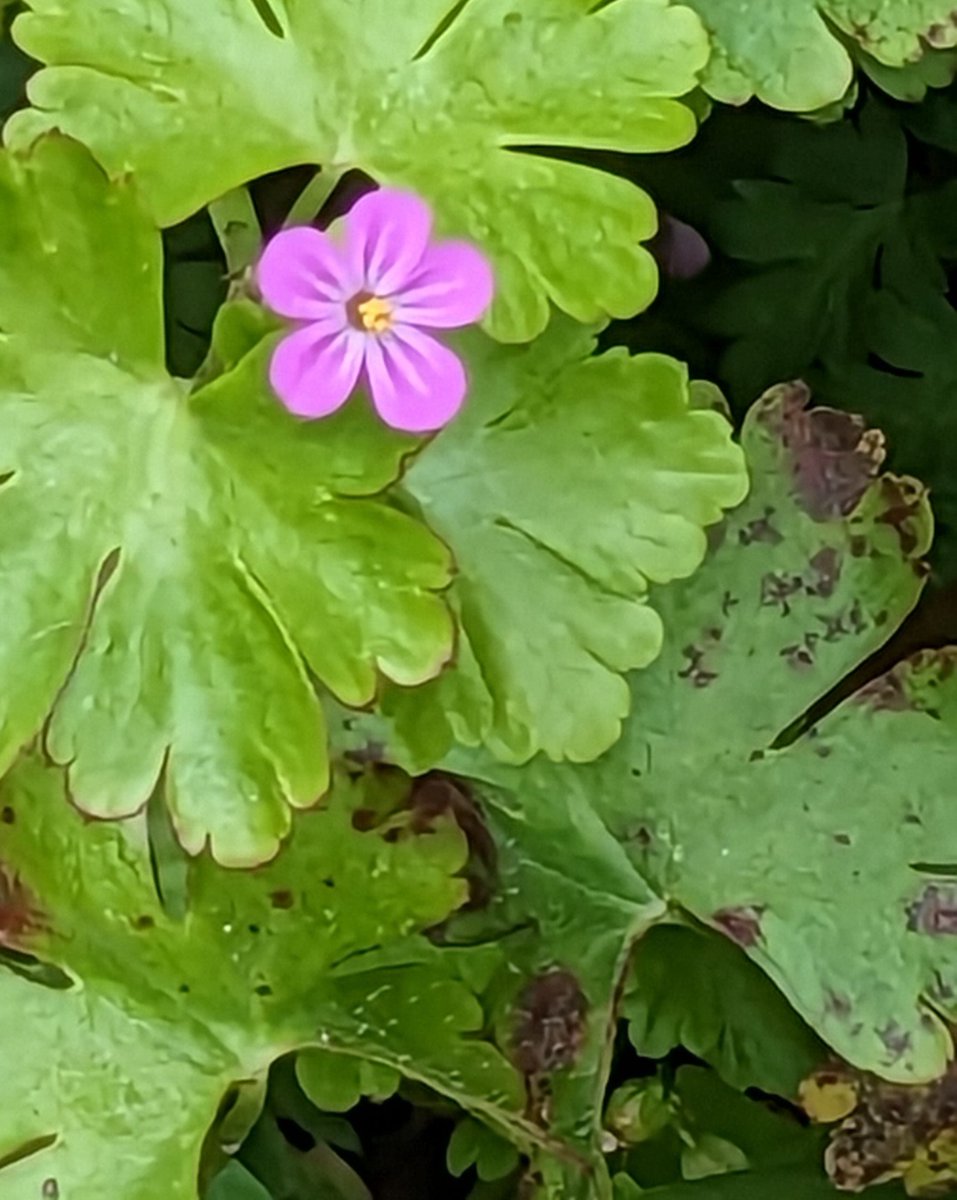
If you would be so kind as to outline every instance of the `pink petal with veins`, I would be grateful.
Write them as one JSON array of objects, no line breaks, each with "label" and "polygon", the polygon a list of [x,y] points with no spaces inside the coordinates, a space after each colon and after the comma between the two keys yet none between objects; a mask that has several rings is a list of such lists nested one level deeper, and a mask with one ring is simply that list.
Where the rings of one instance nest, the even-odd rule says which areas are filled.
[{"label": "pink petal with veins", "polygon": [[491,267],[486,258],[474,247],[464,242],[443,242],[427,248],[416,270],[395,296],[395,315],[399,322],[435,328],[453,328],[467,325],[479,320],[490,306],[494,291],[494,281]]},{"label": "pink petal with veins", "polygon": [[374,407],[382,419],[393,428],[412,433],[424,433],[439,429],[454,417],[462,405],[467,389],[467,380],[463,364],[453,352],[430,336],[411,326],[399,326],[385,338],[369,340],[366,355],[366,370]]},{"label": "pink petal with veins", "polygon": [[299,416],[313,418],[327,416],[342,406],[356,385],[363,359],[366,340],[361,333],[331,320],[310,325],[290,335],[280,342],[273,354],[270,366],[270,383],[287,409]]},{"label": "pink petal with veins", "polygon": [[340,309],[355,289],[349,272],[345,252],[327,234],[310,227],[297,227],[278,233],[267,245],[260,259],[257,270],[257,281],[264,300],[271,309],[282,316],[303,320],[320,320]]},{"label": "pink petal with veins", "polygon": [[362,287],[378,296],[387,296],[399,289],[419,264],[428,243],[432,224],[431,212],[428,205],[415,194],[384,188],[361,197],[344,218],[347,250],[352,268],[362,279]]}]

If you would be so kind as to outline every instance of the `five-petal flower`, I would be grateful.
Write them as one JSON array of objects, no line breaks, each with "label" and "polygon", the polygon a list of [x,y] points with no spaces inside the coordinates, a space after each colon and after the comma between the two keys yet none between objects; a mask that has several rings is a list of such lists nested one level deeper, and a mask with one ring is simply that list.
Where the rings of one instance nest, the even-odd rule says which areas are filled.
[{"label": "five-petal flower", "polygon": [[388,425],[407,432],[422,433],[439,429],[456,415],[468,390],[463,362],[447,347],[423,330],[460,327],[478,321],[490,305],[494,289],[491,267],[476,247],[457,241],[431,241],[432,215],[428,205],[414,194],[384,188],[362,197],[329,233],[305,226],[281,231],[268,243],[258,265],[258,286],[267,306],[300,326],[277,345],[270,367],[271,386],[291,413],[310,418],[324,417],[342,407],[362,376],[378,414]]}]

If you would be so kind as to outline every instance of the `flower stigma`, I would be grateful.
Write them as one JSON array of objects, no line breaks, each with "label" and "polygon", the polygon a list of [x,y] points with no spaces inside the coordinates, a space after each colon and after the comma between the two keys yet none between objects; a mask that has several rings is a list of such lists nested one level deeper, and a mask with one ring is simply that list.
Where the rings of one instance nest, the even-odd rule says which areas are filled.
[{"label": "flower stigma", "polygon": [[347,303],[347,312],[350,322],[354,327],[367,332],[382,334],[392,329],[394,321],[393,308],[389,300],[367,293],[360,293]]}]

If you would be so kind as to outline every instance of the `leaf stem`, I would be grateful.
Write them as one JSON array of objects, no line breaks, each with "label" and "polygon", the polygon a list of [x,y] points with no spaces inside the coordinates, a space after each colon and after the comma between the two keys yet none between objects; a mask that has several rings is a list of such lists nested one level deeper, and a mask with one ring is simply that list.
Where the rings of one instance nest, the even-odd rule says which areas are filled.
[{"label": "leaf stem", "polygon": [[322,167],[305,187],[292,206],[284,223],[284,228],[311,223],[318,215],[329,199],[345,172],[345,168]]},{"label": "leaf stem", "polygon": [[257,257],[261,246],[262,236],[258,218],[248,188],[243,186],[234,189],[209,204],[209,212],[215,230],[223,249],[230,278],[234,280],[242,276]]}]

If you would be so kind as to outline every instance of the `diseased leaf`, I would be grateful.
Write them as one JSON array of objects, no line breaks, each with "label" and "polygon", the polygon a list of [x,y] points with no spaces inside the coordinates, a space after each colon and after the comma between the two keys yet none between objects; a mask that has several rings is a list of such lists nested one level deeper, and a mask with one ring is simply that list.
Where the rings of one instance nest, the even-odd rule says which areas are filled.
[{"label": "diseased leaf", "polygon": [[674,99],[692,90],[708,53],[705,33],[691,9],[661,0],[620,0],[596,7],[582,0],[486,0],[462,5],[448,0],[405,0],[398,20],[393,0],[288,0],[264,6],[244,0],[197,7],[193,0],[125,0],[30,0],[31,12],[19,18],[14,31],[19,44],[50,67],[33,78],[29,91],[36,108],[17,117],[6,130],[9,142],[20,146],[54,126],[86,143],[112,175],[135,171],[161,224],[175,223],[242,182],[296,163],[315,163],[333,172],[359,167],[379,182],[411,188],[433,203],[442,233],[467,237],[485,248],[495,267],[499,292],[486,324],[496,338],[527,341],[547,326],[549,300],[582,321],[631,314],[651,302],[657,279],[652,258],[639,244],[655,233],[655,207],[635,186],[579,166],[515,151],[528,146],[612,147],[631,152],[664,151],[689,141],[696,127],[692,112]]},{"label": "diseased leaf", "polygon": [[[364,779],[339,776],[327,809],[300,817],[293,838],[277,862],[250,872],[225,872],[207,858],[190,864],[188,917],[179,923],[165,916],[153,888],[143,827],[140,821],[87,824],[63,799],[61,773],[26,760],[0,785],[0,880],[0,946],[65,970],[76,987],[52,989],[0,967],[0,1066],[5,1090],[0,1122],[0,1191],[6,1200],[33,1200],[56,1193],[66,1200],[99,1200],[109,1194],[129,1200],[195,1200],[201,1143],[223,1097],[233,1083],[259,1078],[275,1058],[299,1046],[316,1045],[354,1060],[414,1076],[507,1132],[513,1119],[520,1139],[536,1136],[522,1117],[523,1094],[518,1074],[481,1035],[482,1014],[476,998],[443,952],[412,935],[445,919],[466,897],[465,884],[455,876],[466,858],[465,838],[452,817],[438,814],[422,834],[396,824],[394,838],[355,827],[368,790]],[[390,1013],[428,1013],[429,1007],[466,1016],[441,1028],[392,1024]],[[387,969],[374,960],[387,949],[391,958]]]},{"label": "diseased leaf", "polygon": [[[532,1158],[530,1174],[541,1177],[541,1200],[607,1200],[609,1182],[603,1147],[604,1091],[616,1023],[615,1002],[625,980],[632,944],[665,910],[616,841],[587,806],[569,806],[563,793],[530,796],[528,806],[520,806],[504,790],[483,786],[480,811],[498,849],[496,887],[485,905],[464,909],[445,925],[438,940],[445,954],[469,954],[474,966],[477,949],[497,949],[487,974],[475,977],[497,1044],[524,1077],[527,1117],[543,1132],[541,1142],[531,1145],[512,1135],[511,1141]],[[433,1037],[438,1018],[428,1013],[419,1023],[424,1038]],[[450,779],[448,783],[468,793],[468,786]]]},{"label": "diseased leaf", "polygon": [[351,705],[370,701],[381,673],[409,685],[435,675],[451,651],[452,621],[438,594],[451,577],[448,552],[426,529],[373,497],[395,478],[412,443],[387,432],[359,402],[329,421],[307,426],[290,418],[270,396],[265,380],[267,342],[193,395],[164,369],[159,238],[127,183],[111,184],[77,144],[51,136],[26,156],[0,158],[0,527],[6,613],[0,631],[0,770],[48,721],[44,744],[55,762],[68,763],[72,798],[83,811],[102,818],[136,813],[162,780],[179,839],[192,854],[209,842],[217,860],[244,865],[269,859],[290,826],[290,808],[313,805],[329,782],[324,721],[310,674]]},{"label": "diseased leaf", "polygon": [[842,1191],[860,1191],[886,1181],[902,1179],[908,1196],[949,1196],[957,1182],[957,1147],[954,1142],[954,1114],[957,1109],[957,1069],[952,1062],[941,1077],[924,1086],[899,1086],[842,1064],[831,1064],[808,1078],[802,1091],[803,1106],[815,1120],[833,1124],[825,1159],[828,1175]]},{"label": "diseased leaf", "polygon": [[409,470],[403,483],[421,516],[452,550],[458,570],[451,596],[460,627],[456,665],[429,686],[386,696],[416,763],[430,765],[454,737],[471,745],[483,739],[503,759],[522,762],[541,749],[553,759],[591,760],[614,742],[630,706],[622,673],[651,663],[661,648],[663,622],[647,598],[648,586],[691,574],[705,555],[705,527],[719,520],[724,509],[740,501],[748,485],[742,457],[721,414],[690,407],[687,371],[676,361],[654,353],[631,358],[619,349],[591,359],[592,337],[561,319],[530,348],[504,348],[474,334],[463,342],[472,373],[471,397],[462,417],[433,440]]},{"label": "diseased leaf", "polygon": [[[938,1014],[953,1015],[957,968],[950,855],[957,716],[952,651],[924,654],[892,670],[790,745],[779,741],[780,732],[893,631],[919,595],[931,524],[926,496],[914,482],[880,474],[882,439],[850,416],[823,409],[807,411],[807,393],[792,385],[773,391],[754,408],[743,434],[754,483],[751,496],[726,522],[707,563],[693,578],[658,594],[670,640],[659,661],[632,678],[635,712],[621,740],[603,759],[586,767],[559,769],[540,760],[512,772],[460,751],[455,769],[495,781],[491,797],[506,796],[516,820],[534,823],[545,801],[565,812],[586,809],[619,840],[630,862],[660,895],[733,939],[768,974],[811,1027],[847,1060],[897,1081],[928,1080],[943,1071],[952,1050],[950,1033]],[[565,828],[566,853],[575,855],[574,823]]]},{"label": "diseased leaf", "polygon": [[[714,41],[713,55],[704,76],[704,87],[716,100],[739,105],[754,97],[783,110],[806,111],[822,108],[839,100],[850,86],[853,74],[851,47],[858,47],[882,68],[911,68],[929,52],[957,46],[957,25],[952,0],[885,0],[879,5],[870,0],[764,0],[758,5],[743,5],[737,0],[686,0],[701,16]],[[931,72],[926,79],[933,87],[949,82],[954,72],[948,68],[938,82]],[[880,71],[876,82],[892,84],[893,71]]]},{"label": "diseased leaf", "polygon": [[[720,280],[682,302],[689,319],[721,338],[725,348],[716,369],[739,412],[763,389],[783,378],[806,378],[824,404],[861,404],[869,419],[886,431],[896,462],[915,472],[931,487],[941,528],[934,559],[950,572],[953,568],[952,530],[957,529],[957,479],[943,451],[951,436],[957,375],[949,348],[957,335],[957,315],[950,299],[949,267],[957,258],[957,190],[945,167],[921,167],[931,144],[956,145],[951,100],[904,112],[871,98],[853,120],[820,129],[771,115],[749,114],[745,131],[729,120],[716,123],[692,175],[684,175],[680,187],[697,193],[696,177],[709,196],[699,208],[704,233],[729,264]],[[716,203],[725,187],[734,198]]]}]

